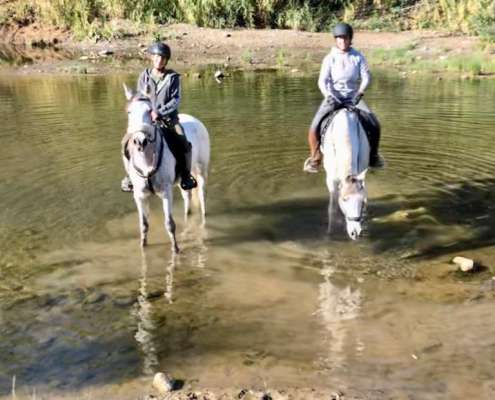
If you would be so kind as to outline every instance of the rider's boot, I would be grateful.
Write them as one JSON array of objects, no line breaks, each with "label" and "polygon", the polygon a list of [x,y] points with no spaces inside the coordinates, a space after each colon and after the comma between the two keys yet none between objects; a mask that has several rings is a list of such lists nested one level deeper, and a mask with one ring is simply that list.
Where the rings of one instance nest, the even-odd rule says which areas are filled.
[{"label": "rider's boot", "polygon": [[180,185],[183,190],[191,190],[197,187],[197,182],[195,178],[190,174],[192,150],[189,145],[189,149],[184,155],[184,168],[181,169],[181,181]]},{"label": "rider's boot", "polygon": [[370,153],[369,167],[371,168],[380,169],[385,167],[386,163],[384,158],[381,154],[376,151],[375,153]]},{"label": "rider's boot", "polygon": [[197,182],[195,178],[190,174],[191,167],[192,147],[186,137],[180,124],[176,124],[175,129],[181,145],[179,146],[181,150],[177,156],[177,160],[179,167],[181,178],[180,186],[184,190],[191,190],[197,187]]},{"label": "rider's boot", "polygon": [[360,120],[366,132],[370,147],[369,167],[377,169],[385,167],[385,160],[378,152],[381,133],[381,127],[379,121],[373,113],[361,112],[360,115]]},{"label": "rider's boot", "polygon": [[322,158],[321,153],[319,148],[320,146],[319,140],[318,133],[316,129],[310,128],[308,132],[308,142],[310,149],[310,157],[305,160],[303,167],[303,172],[314,173],[318,173]]}]

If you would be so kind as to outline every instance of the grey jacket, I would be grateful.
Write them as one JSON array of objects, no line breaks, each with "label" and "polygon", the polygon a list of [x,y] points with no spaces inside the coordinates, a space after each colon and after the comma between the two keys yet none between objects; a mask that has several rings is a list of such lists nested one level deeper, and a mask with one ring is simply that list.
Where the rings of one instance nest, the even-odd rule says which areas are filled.
[{"label": "grey jacket", "polygon": [[138,80],[137,88],[138,92],[147,92],[147,86],[148,88],[154,111],[159,115],[160,119],[166,120],[169,119],[175,124],[178,120],[178,109],[181,98],[181,94],[180,75],[172,70],[166,70],[164,78],[157,84],[153,79],[151,73],[151,69],[145,69],[141,74]]},{"label": "grey jacket", "polygon": [[325,98],[331,97],[340,101],[350,100],[359,92],[364,93],[370,82],[371,76],[367,62],[363,55],[352,47],[349,51],[344,52],[334,47],[324,59],[321,68],[318,83],[320,90]]}]

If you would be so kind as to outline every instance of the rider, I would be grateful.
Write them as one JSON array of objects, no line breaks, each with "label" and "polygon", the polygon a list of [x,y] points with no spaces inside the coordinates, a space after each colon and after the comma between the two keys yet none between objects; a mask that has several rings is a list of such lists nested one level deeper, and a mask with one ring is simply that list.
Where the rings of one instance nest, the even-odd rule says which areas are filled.
[{"label": "rider", "polygon": [[[166,69],[167,64],[171,57],[171,49],[167,44],[159,42],[155,42],[148,48],[147,52],[151,55],[152,65],[151,69],[147,68],[140,75],[137,86],[138,93],[147,93],[150,97],[152,105],[151,117],[154,123],[158,124],[167,143],[177,162],[181,177],[181,188],[185,190],[190,190],[196,187],[197,183],[190,173],[191,147],[179,122],[178,113],[178,109],[181,97],[180,88],[180,75],[171,69]],[[120,184],[123,191],[132,191],[132,183],[127,175]]]},{"label": "rider", "polygon": [[369,166],[378,168],[384,166],[384,160],[378,153],[378,148],[380,136],[380,126],[376,117],[369,109],[362,99],[365,90],[369,85],[371,77],[367,62],[363,55],[352,47],[353,31],[352,27],[346,23],[338,23],[333,30],[336,45],[325,57],[322,64],[318,81],[318,86],[324,97],[323,101],[314,117],[308,132],[308,141],[310,149],[310,157],[305,161],[303,169],[305,172],[316,173],[321,163],[320,142],[320,126],[324,118],[340,108],[348,106],[356,107],[359,112],[360,120],[367,134],[370,145],[370,159]]}]

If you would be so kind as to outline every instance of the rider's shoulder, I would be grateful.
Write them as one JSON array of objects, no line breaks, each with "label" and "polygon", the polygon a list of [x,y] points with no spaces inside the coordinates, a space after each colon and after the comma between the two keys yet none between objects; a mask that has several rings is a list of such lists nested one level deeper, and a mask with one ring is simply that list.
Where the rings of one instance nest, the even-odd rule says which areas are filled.
[{"label": "rider's shoulder", "polygon": [[360,59],[365,59],[364,55],[359,51],[357,50],[353,47],[351,47],[349,51],[349,55]]},{"label": "rider's shoulder", "polygon": [[144,77],[148,77],[151,76],[151,68],[146,68],[141,72],[140,77],[140,78]]},{"label": "rider's shoulder", "polygon": [[170,75],[172,77],[176,77],[174,76],[180,77],[180,73],[179,73],[172,69],[167,69],[165,72],[166,75]]}]

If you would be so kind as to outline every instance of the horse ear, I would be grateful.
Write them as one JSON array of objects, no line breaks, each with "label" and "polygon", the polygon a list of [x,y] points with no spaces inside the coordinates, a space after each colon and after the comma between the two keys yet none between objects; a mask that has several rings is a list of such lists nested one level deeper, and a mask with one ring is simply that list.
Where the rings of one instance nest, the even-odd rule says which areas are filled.
[{"label": "horse ear", "polygon": [[124,90],[127,100],[132,100],[130,99],[134,96],[134,92],[124,83],[123,84]]},{"label": "horse ear", "polygon": [[357,180],[364,181],[366,176],[366,174],[368,170],[369,169],[367,169],[363,170],[360,174],[359,173],[356,177]]}]

